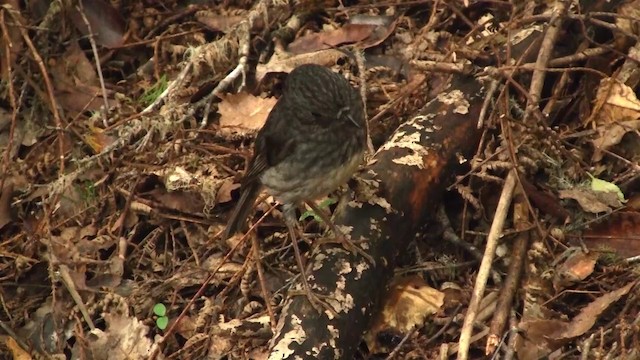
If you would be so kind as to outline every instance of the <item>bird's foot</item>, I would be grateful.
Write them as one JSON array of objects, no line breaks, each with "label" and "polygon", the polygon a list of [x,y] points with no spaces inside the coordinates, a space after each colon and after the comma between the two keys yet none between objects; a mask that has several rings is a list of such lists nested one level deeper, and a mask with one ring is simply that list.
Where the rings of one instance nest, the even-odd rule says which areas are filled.
[{"label": "bird's foot", "polygon": [[340,244],[343,248],[353,254],[361,256],[365,258],[373,265],[375,265],[375,259],[361,247],[356,244],[359,243],[363,243],[367,240],[360,240],[356,241],[352,240],[346,235],[342,233],[336,228],[334,231],[335,238],[326,238],[322,239],[317,242],[318,245],[330,243],[336,244]]},{"label": "bird's foot", "polygon": [[[313,308],[320,313],[322,313],[326,311],[330,312],[333,316],[337,316],[337,313],[333,306],[332,306],[326,301],[333,298],[328,295],[320,294],[311,290],[305,282],[303,282],[303,288],[298,290],[290,290],[289,293],[292,296],[305,296]],[[301,275],[304,276],[304,274]]]}]

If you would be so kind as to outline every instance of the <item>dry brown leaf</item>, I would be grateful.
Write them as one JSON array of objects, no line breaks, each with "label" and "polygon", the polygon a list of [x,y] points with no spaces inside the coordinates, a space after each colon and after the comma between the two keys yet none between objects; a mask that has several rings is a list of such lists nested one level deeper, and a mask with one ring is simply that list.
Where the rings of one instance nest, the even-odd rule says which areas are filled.
[{"label": "dry brown leaf", "polygon": [[224,203],[228,202],[232,200],[231,192],[236,189],[240,187],[240,184],[234,182],[230,179],[225,179],[219,189],[216,195],[216,203]]},{"label": "dry brown leaf", "polygon": [[[83,0],[82,4],[85,17],[75,8],[71,13],[71,17],[75,26],[83,35],[88,36],[93,34],[96,44],[110,48],[121,46],[124,42],[125,23],[123,18],[110,2],[103,0]],[[88,21],[91,31],[87,25]]]},{"label": "dry brown leaf", "polygon": [[569,323],[559,320],[534,319],[536,320],[525,320],[520,322],[518,326],[524,335],[518,334],[516,340],[516,351],[520,360],[535,360],[542,359],[553,351],[560,347],[563,344],[553,339],[552,335],[558,331],[567,327]]},{"label": "dry brown leaf", "polygon": [[224,134],[244,134],[253,133],[260,129],[264,124],[268,115],[278,99],[272,97],[268,98],[260,98],[248,93],[221,95],[222,101],[219,105],[220,121],[220,127]]},{"label": "dry brown leaf", "polygon": [[[43,127],[38,116],[24,116],[24,114],[17,114],[11,146],[9,158],[13,160],[18,153],[21,146],[29,147],[37,143],[39,139],[50,134],[53,130],[46,127]],[[12,114],[3,108],[0,108],[0,149],[6,149],[9,144],[10,128],[12,120]]]},{"label": "dry brown leaf", "polygon": [[583,210],[592,213],[600,213],[604,212],[608,213],[612,211],[613,208],[618,208],[623,205],[620,201],[617,194],[613,192],[604,192],[596,191],[586,188],[576,188],[572,189],[561,190],[557,193],[561,199],[565,199],[569,198],[577,201]]},{"label": "dry brown leaf", "polygon": [[16,331],[17,335],[29,344],[34,349],[42,352],[53,353],[62,346],[69,338],[72,334],[68,333],[61,334],[57,332],[58,327],[67,325],[68,319],[65,317],[61,317],[57,314],[69,313],[71,309],[68,304],[58,301],[56,305],[55,313],[50,299],[41,304],[37,310],[30,312],[29,317],[24,326]]},{"label": "dry brown leaf", "polygon": [[524,335],[518,335],[516,343],[516,350],[518,354],[518,359],[526,360],[543,358],[569,341],[574,338],[582,335],[592,328],[600,315],[613,303],[617,301],[623,296],[627,294],[637,282],[633,282],[623,287],[602,296],[592,302],[581,310],[582,311],[569,322],[555,319],[548,320],[544,319],[525,320],[520,323],[519,327],[522,331]]},{"label": "dry brown leaf", "polygon": [[572,251],[565,261],[556,267],[555,275],[553,281],[554,290],[559,291],[569,286],[577,283],[583,280],[593,273],[599,254],[596,252],[585,253],[579,249],[576,251]]},{"label": "dry brown leaf", "polygon": [[116,243],[117,239],[112,236],[104,235],[96,236],[96,234],[85,236],[81,235],[76,245],[79,254],[86,256],[95,255],[100,251],[106,250],[117,244]]},{"label": "dry brown leaf", "polygon": [[531,202],[541,211],[547,214],[551,215],[564,222],[568,221],[571,217],[571,213],[563,207],[558,197],[554,194],[548,191],[541,190],[526,179],[522,179],[523,188]]},{"label": "dry brown leaf", "polygon": [[145,198],[151,199],[157,203],[163,208],[189,214],[202,213],[205,203],[200,193],[194,189],[199,189],[199,184],[197,179],[194,174],[179,166],[172,168],[159,170],[154,173],[154,178],[163,181],[164,187],[160,186],[153,189],[145,193]]},{"label": "dry brown leaf", "polygon": [[170,169],[164,169],[160,171],[156,171],[155,173],[159,178],[164,180],[164,185],[168,191],[172,191],[179,190],[188,189],[192,187],[192,185],[197,184],[196,176],[179,165],[174,168]]},{"label": "dry brown leaf", "polygon": [[29,22],[23,18],[23,8],[21,5],[22,2],[17,0],[5,0],[2,5],[7,7],[4,9],[14,9],[14,15],[19,22],[19,24],[8,24],[7,29],[8,38],[10,42],[10,46],[6,47],[10,50],[9,59],[7,63],[4,53],[5,48],[3,51],[2,61],[0,61],[0,74],[3,85],[8,83],[9,72],[10,68],[16,68],[16,60],[24,55],[24,40],[17,26],[25,26]]},{"label": "dry brown leaf", "polygon": [[568,325],[562,332],[558,332],[558,340],[569,340],[582,335],[592,328],[600,315],[612,304],[617,301],[623,296],[629,293],[632,287],[636,285],[636,282],[631,282],[625,286],[601,296],[586,306],[582,310]]},{"label": "dry brown leaf", "polygon": [[69,216],[67,217],[76,216],[85,211],[89,207],[97,202],[97,198],[90,195],[87,184],[78,184],[78,185],[65,188],[62,193],[58,201],[57,207],[57,213],[63,216]]},{"label": "dry brown leaf", "polygon": [[[209,340],[208,355],[212,358],[226,358],[232,349],[247,349],[253,347],[243,342],[252,342],[252,338],[259,337],[259,333],[269,329],[269,317],[265,315],[259,317],[245,320],[233,319],[227,320],[222,318],[218,323],[213,325],[214,328],[213,335],[210,335]],[[265,347],[257,346],[264,351]],[[252,356],[248,358],[259,360]]]},{"label": "dry brown leaf", "polygon": [[218,14],[213,14],[207,11],[200,11],[195,14],[196,20],[200,22],[209,28],[215,31],[225,32],[246,18],[245,16],[233,16]]},{"label": "dry brown leaf", "polygon": [[200,194],[195,192],[176,190],[178,191],[167,192],[163,190],[156,189],[149,193],[149,195],[166,209],[177,211],[188,214],[195,214],[202,213],[204,206],[204,202]]},{"label": "dry brown leaf", "polygon": [[85,135],[84,136],[86,142],[93,150],[97,154],[101,153],[103,150],[111,145],[116,141],[115,137],[109,135],[102,129],[89,125],[90,129],[92,132]]},{"label": "dry brown leaf", "polygon": [[[33,123],[38,121],[29,115],[26,119],[21,118],[19,114],[16,118],[16,122],[12,139],[9,159],[14,159],[16,155],[17,155],[21,145],[28,146],[26,147],[33,145],[43,133],[48,132],[41,129],[43,128],[40,124],[36,125]],[[3,108],[0,108],[0,148],[5,152],[9,144],[10,136],[11,135],[10,130],[12,114]],[[33,127],[37,127],[38,131],[27,132],[27,129]]]},{"label": "dry brown leaf", "polygon": [[428,316],[436,313],[443,307],[445,294],[430,287],[425,283],[423,279],[417,276],[411,276],[395,280],[390,286],[389,294],[385,302],[383,310],[376,318],[371,329],[365,336],[365,340],[371,352],[375,353],[378,346],[376,341],[378,333],[386,331],[398,332],[402,334],[407,333],[417,327],[421,327]]},{"label": "dry brown leaf", "polygon": [[605,150],[619,143],[625,134],[640,129],[640,120],[629,120],[625,121],[621,121],[605,126],[597,127],[598,137],[591,141],[593,142],[595,149],[593,159],[594,161],[598,161],[602,159],[602,150]]},{"label": "dry brown leaf", "polygon": [[190,264],[183,266],[164,282],[172,287],[178,290],[193,286],[200,286],[208,277],[210,273],[216,270],[215,275],[214,282],[224,282],[235,276],[237,276],[239,272],[243,271],[243,264],[227,261],[222,262],[223,258],[218,253],[204,260],[200,267],[194,264]]},{"label": "dry brown leaf", "polygon": [[386,40],[396,27],[397,20],[387,16],[379,16],[359,15],[352,18],[350,23],[346,24],[340,28],[307,35],[301,37],[292,42],[288,47],[288,51],[294,54],[302,54],[335,47],[345,44],[351,44],[356,43],[358,48],[365,49],[376,46]]},{"label": "dry brown leaf", "polygon": [[305,64],[315,64],[325,66],[335,65],[336,61],[346,56],[346,55],[338,50],[332,49],[328,49],[326,50],[321,50],[316,52],[297,55],[292,55],[288,53],[279,53],[271,57],[270,61],[266,64],[258,64],[256,68],[256,78],[257,82],[261,82],[266,75],[270,73],[289,73],[296,67]]},{"label": "dry brown leaf", "polygon": [[14,187],[11,179],[7,179],[4,183],[3,189],[0,189],[0,230],[6,225],[13,220],[11,209],[11,200],[13,195],[13,191]]},{"label": "dry brown leaf", "polygon": [[[12,116],[10,112],[3,108],[0,108],[0,132],[4,132],[2,131],[8,132],[12,121]],[[3,143],[0,143],[0,145],[4,146],[7,142]]]},{"label": "dry brown leaf", "polygon": [[621,30],[613,35],[617,38],[628,36],[627,34],[640,35],[640,28],[638,27],[638,23],[635,19],[640,18],[640,1],[636,0],[622,3],[617,12],[617,13],[625,16],[616,17],[615,23],[616,27]]},{"label": "dry brown leaf", "polygon": [[630,257],[640,255],[640,213],[636,212],[625,211],[612,213],[600,222],[590,227],[592,228],[584,232],[583,236],[583,240],[589,249],[604,250],[614,250],[619,256]]},{"label": "dry brown leaf", "polygon": [[92,63],[87,57],[85,53],[76,42],[72,42],[65,52],[60,60],[56,62],[53,71],[57,80],[63,80],[75,85],[83,84],[90,85],[98,85],[99,81],[95,67],[95,63]]},{"label": "dry brown leaf", "polygon": [[[77,44],[73,43],[60,58],[50,60],[51,66],[51,71],[56,98],[62,107],[69,112],[72,117],[83,111],[97,111],[104,105],[103,94],[93,63],[89,61],[84,53]],[[108,98],[109,106],[115,105],[115,101]],[[106,90],[107,95],[110,96],[114,91]]]},{"label": "dry brown leaf", "polygon": [[8,348],[12,355],[14,360],[28,360],[32,359],[31,355],[26,351],[19,346],[17,342],[13,338],[8,336],[6,337],[2,336],[0,338],[4,338],[5,345]]},{"label": "dry brown leaf", "polygon": [[232,350],[234,345],[237,344],[237,341],[234,341],[225,335],[219,335],[213,334],[210,339],[210,343],[207,354],[213,358],[219,358],[221,359]]},{"label": "dry brown leaf", "polygon": [[[61,106],[68,111],[70,116],[75,116],[79,113],[86,111],[99,111],[104,105],[104,101],[102,98],[102,93],[101,88],[87,85],[79,85],[75,87],[65,87],[58,89],[57,87],[55,95]],[[108,99],[108,103],[110,107],[116,105],[116,101],[112,99]],[[107,95],[111,92],[107,90]]]},{"label": "dry brown leaf", "polygon": [[592,140],[595,149],[592,160],[597,161],[601,160],[603,155],[602,151],[607,149],[619,143],[622,138],[626,133],[640,129],[640,102],[631,88],[626,85],[619,82],[612,78],[606,78],[601,80],[596,97],[595,104],[595,108],[600,110],[594,113],[594,119],[598,136]]},{"label": "dry brown leaf", "polygon": [[121,314],[114,309],[111,311],[105,312],[103,317],[107,324],[106,330],[94,329],[86,336],[84,341],[80,342],[76,342],[72,350],[73,358],[81,358],[80,354],[91,353],[94,360],[107,360],[146,359],[151,355],[152,341],[148,335],[149,331],[149,327],[145,325],[136,318],[131,316],[127,313]]},{"label": "dry brown leaf", "polygon": [[[180,318],[175,325],[174,330],[176,334],[180,334],[182,336],[186,339],[190,339],[198,334],[198,326],[196,323],[197,319],[195,319],[189,315],[185,315]],[[172,323],[175,321],[171,321]]]},{"label": "dry brown leaf", "polygon": [[366,17],[353,18],[352,23],[372,24],[376,25],[371,35],[358,44],[357,45],[358,48],[366,49],[377,46],[386,40],[394,31],[400,17],[394,19],[387,16],[364,16]]},{"label": "dry brown leaf", "polygon": [[453,282],[444,282],[440,287],[440,291],[445,295],[444,300],[444,309],[450,309],[455,308],[461,304],[465,304],[468,299],[466,292],[462,288],[461,286]]},{"label": "dry brown leaf", "polygon": [[288,51],[294,54],[300,54],[307,53],[339,46],[339,45],[359,42],[370,37],[376,27],[375,25],[361,24],[346,24],[343,27],[333,30],[310,34],[299,38],[292,42],[288,47]]}]

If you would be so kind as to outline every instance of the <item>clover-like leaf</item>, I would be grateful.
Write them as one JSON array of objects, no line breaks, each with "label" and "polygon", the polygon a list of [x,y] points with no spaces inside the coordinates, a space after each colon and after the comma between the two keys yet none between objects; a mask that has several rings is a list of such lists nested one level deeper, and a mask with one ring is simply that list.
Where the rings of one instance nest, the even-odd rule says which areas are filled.
[{"label": "clover-like leaf", "polygon": [[162,330],[166,329],[167,326],[169,321],[168,317],[164,316],[163,316],[156,318],[156,324],[159,329]]},{"label": "clover-like leaf", "polygon": [[158,303],[154,305],[153,310],[154,314],[158,316],[163,317],[166,315],[166,306],[162,303]]}]

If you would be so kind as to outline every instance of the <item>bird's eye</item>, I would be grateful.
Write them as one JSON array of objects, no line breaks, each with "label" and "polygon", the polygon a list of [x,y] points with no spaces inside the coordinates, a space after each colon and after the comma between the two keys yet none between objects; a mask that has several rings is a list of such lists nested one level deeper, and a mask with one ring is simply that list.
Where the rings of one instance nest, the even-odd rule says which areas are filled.
[{"label": "bird's eye", "polygon": [[344,107],[340,109],[339,110],[337,114],[337,118],[339,119],[343,119],[345,116],[349,116],[348,111],[349,113],[350,108],[348,107]]},{"label": "bird's eye", "polygon": [[360,126],[357,121],[353,118],[350,112],[351,108],[349,107],[345,107],[343,108],[342,108],[338,111],[337,118],[343,120],[347,121],[347,120],[357,127],[359,128]]}]

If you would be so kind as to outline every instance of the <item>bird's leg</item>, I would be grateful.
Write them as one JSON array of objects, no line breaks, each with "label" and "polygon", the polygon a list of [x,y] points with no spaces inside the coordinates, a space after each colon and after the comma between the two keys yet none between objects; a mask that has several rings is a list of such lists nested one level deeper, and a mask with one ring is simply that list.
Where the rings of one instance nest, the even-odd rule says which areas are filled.
[{"label": "bird's leg", "polygon": [[284,211],[285,221],[291,240],[295,258],[301,274],[303,289],[302,291],[290,291],[290,295],[306,295],[306,296],[311,304],[318,312],[322,312],[323,308],[331,312],[335,315],[338,315],[333,308],[324,299],[328,298],[328,296],[314,293],[311,288],[307,280],[306,268],[305,268],[297,242],[296,233],[297,232],[296,225],[297,224],[295,210],[295,206],[287,204],[284,207]]},{"label": "bird's leg", "polygon": [[375,261],[372,256],[367,253],[352,240],[346,235],[341,231],[336,226],[331,219],[329,214],[328,214],[314,203],[310,201],[306,203],[323,221],[333,232],[336,240],[327,239],[323,239],[320,243],[334,242],[342,245],[346,250],[352,252],[350,253],[358,254],[367,259],[371,264],[375,264]]}]

